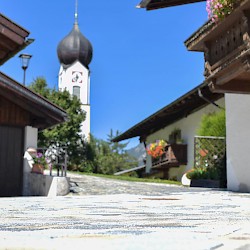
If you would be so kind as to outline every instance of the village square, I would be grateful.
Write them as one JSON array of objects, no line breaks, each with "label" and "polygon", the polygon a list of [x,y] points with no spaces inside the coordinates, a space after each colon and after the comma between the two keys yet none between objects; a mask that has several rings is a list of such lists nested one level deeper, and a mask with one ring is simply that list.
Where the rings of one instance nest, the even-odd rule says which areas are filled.
[{"label": "village square", "polygon": [[[126,117],[124,107],[112,101],[111,88],[107,103],[102,103],[101,108],[106,111],[108,102],[120,109],[118,114],[104,120],[110,127],[106,139],[98,138],[92,131],[93,123],[104,124],[97,119],[92,104],[96,105],[98,98],[92,94],[93,88],[97,89],[98,71],[92,72],[92,63],[100,54],[99,46],[95,47],[95,35],[91,39],[82,31],[84,26],[79,20],[83,6],[82,1],[71,1],[74,11],[71,15],[73,24],[65,34],[56,29],[59,42],[53,44],[58,62],[57,83],[53,86],[46,80],[46,76],[37,76],[30,82],[28,75],[32,70],[33,55],[28,53],[28,48],[38,43],[32,33],[15,20],[15,15],[10,17],[0,12],[0,65],[10,71],[12,75],[0,72],[0,201],[1,212],[0,233],[0,249],[182,249],[250,249],[250,211],[249,207],[250,189],[249,147],[250,95],[250,30],[249,26],[250,0],[206,0],[142,0],[132,7],[136,16],[141,10],[147,19],[165,10],[204,3],[208,14],[208,19],[183,40],[186,52],[203,54],[203,71],[194,73],[202,76],[201,81],[145,117],[127,127],[112,128],[112,121]],[[23,80],[14,79],[15,70],[7,65],[16,58],[20,58]],[[147,105],[135,106],[138,113],[146,111]],[[134,90],[125,93],[120,85],[120,93],[129,97]],[[130,141],[136,139],[138,144],[128,149]],[[119,52],[110,50],[112,46],[107,50],[110,56]],[[112,45],[112,36],[108,42]],[[166,46],[164,50],[172,50]]]}]

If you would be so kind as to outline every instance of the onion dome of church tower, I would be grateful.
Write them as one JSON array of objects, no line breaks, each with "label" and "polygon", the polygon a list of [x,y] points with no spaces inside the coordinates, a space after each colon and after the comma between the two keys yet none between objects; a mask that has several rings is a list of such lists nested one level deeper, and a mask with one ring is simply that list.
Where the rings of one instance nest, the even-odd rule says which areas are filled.
[{"label": "onion dome of church tower", "polygon": [[92,55],[93,51],[92,46],[88,39],[85,37],[83,35],[80,31],[78,24],[77,17],[77,12],[75,15],[75,22],[73,28],[69,34],[58,44],[57,51],[58,56],[60,63],[64,66],[62,67],[67,67],[71,65],[76,61],[77,61],[81,62],[84,66],[88,68],[88,66],[92,59]]}]

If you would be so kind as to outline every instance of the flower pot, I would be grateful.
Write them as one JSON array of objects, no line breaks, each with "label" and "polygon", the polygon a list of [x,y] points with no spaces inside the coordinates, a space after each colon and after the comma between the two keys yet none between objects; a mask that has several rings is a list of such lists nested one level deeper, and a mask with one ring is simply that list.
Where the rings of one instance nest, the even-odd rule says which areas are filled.
[{"label": "flower pot", "polygon": [[202,179],[193,179],[192,181],[191,179],[190,187],[197,187],[212,188],[220,188],[220,181],[218,180]]},{"label": "flower pot", "polygon": [[44,166],[41,164],[33,164],[31,171],[31,173],[44,174]]}]

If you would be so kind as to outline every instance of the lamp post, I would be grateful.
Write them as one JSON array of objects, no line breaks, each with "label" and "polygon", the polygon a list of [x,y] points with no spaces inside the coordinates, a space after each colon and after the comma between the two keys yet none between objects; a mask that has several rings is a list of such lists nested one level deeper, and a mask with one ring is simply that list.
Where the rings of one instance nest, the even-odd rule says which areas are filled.
[{"label": "lamp post", "polygon": [[23,85],[25,86],[26,71],[28,67],[30,59],[31,59],[32,55],[26,54],[20,54],[19,57],[21,61],[22,68],[24,72],[23,81]]}]

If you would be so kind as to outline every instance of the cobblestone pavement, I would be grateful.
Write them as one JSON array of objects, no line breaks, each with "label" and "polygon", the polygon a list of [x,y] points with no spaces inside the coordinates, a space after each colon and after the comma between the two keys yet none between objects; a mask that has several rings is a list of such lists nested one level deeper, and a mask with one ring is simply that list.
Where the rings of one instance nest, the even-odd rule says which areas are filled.
[{"label": "cobblestone pavement", "polygon": [[0,198],[0,249],[97,249],[122,250],[127,249],[131,250],[150,249],[156,250],[161,249],[188,249],[217,249],[221,250],[234,249],[250,249],[250,194],[244,194],[205,189],[194,189],[158,184],[133,183],[129,182],[112,180],[88,176],[80,178],[72,175],[72,182],[78,189],[79,193],[72,193],[68,196],[55,198],[39,197]]},{"label": "cobblestone pavement", "polygon": [[[72,193],[76,195],[98,195],[117,194],[121,194],[146,195],[165,195],[170,194],[174,192],[189,192],[190,190],[182,186],[164,184],[152,183],[130,182],[126,181],[110,179],[106,178],[101,178],[92,176],[84,175],[69,174],[70,178],[71,188]],[[198,192],[205,189],[193,189],[193,192]]]}]

